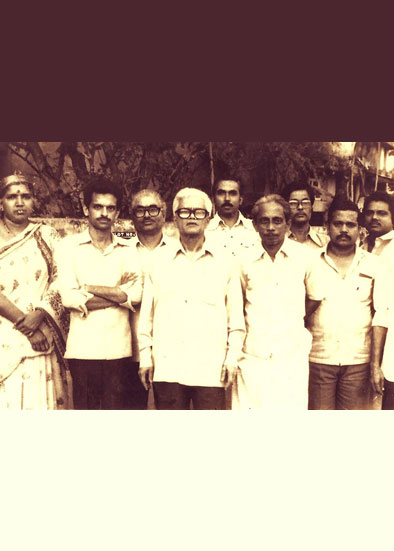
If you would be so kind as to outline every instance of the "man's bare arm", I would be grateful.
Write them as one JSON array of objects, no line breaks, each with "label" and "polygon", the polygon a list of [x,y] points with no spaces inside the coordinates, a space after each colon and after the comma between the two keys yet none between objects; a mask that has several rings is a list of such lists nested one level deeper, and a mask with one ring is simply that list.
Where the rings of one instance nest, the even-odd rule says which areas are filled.
[{"label": "man's bare arm", "polygon": [[125,292],[124,292],[118,287],[99,286],[93,285],[85,285],[85,289],[86,291],[95,295],[95,297],[99,297],[113,303],[122,304],[127,301],[127,296]]},{"label": "man's bare arm", "polygon": [[305,309],[306,313],[305,315],[305,319],[306,321],[309,317],[311,315],[315,312],[321,303],[321,301],[319,301],[313,300],[307,297],[306,296],[305,303]]},{"label": "man's bare arm", "polygon": [[95,310],[104,309],[110,307],[118,306],[118,303],[99,296],[94,297],[87,300],[86,305],[87,310],[91,311]]},{"label": "man's bare arm", "polygon": [[387,327],[377,326],[372,326],[372,333],[371,357],[370,366],[370,381],[375,393],[379,394],[383,394],[384,380],[384,376],[381,365],[387,331]]}]

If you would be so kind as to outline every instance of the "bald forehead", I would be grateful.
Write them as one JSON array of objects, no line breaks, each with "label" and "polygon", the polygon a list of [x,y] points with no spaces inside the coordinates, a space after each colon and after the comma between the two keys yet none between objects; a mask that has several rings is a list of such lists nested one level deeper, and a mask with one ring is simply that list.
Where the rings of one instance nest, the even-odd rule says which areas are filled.
[{"label": "bald forehead", "polygon": [[148,206],[155,205],[160,206],[162,205],[162,201],[157,193],[149,191],[142,193],[135,196],[132,201],[132,207],[141,206]]},{"label": "bald forehead", "polygon": [[280,216],[285,217],[284,209],[283,208],[280,204],[273,201],[268,201],[266,202],[262,202],[255,206],[258,208],[258,216]]}]

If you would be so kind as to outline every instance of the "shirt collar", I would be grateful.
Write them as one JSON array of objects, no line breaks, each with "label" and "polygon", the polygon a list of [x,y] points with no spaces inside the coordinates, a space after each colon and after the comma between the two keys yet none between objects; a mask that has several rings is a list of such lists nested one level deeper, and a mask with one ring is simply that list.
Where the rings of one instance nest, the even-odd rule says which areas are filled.
[{"label": "shirt collar", "polygon": [[[206,236],[201,249],[199,252],[201,257],[207,254],[213,256],[217,252],[217,248],[214,243],[209,240],[208,242]],[[180,253],[185,254],[186,256],[186,251],[181,243],[180,239],[174,240],[172,257],[174,258]]]},{"label": "shirt collar", "polygon": [[[219,215],[217,212],[212,219],[211,224],[215,229],[219,226],[227,226],[227,225],[224,221]],[[238,213],[238,217],[237,221],[234,225],[234,226],[243,225],[241,226],[246,226],[247,224],[247,220],[239,210]]]},{"label": "shirt collar", "polygon": [[[92,241],[91,236],[89,232],[89,228],[88,228],[78,234],[77,235],[76,239],[78,244],[84,244],[91,243]],[[129,241],[127,240],[123,240],[119,237],[116,234],[112,233],[112,242],[110,246],[112,245],[114,247],[119,245],[120,246],[129,246]]]},{"label": "shirt collar", "polygon": [[[353,271],[354,267],[365,257],[366,251],[360,247],[356,245],[355,250],[355,254],[351,265],[348,271],[349,275]],[[335,264],[331,258],[328,254],[328,249],[330,242],[328,242],[322,249],[320,253],[320,257],[328,263],[332,267],[337,271]]]},{"label": "shirt collar", "polygon": [[376,240],[381,239],[379,240],[385,241],[394,239],[394,229],[381,236],[376,238]]},{"label": "shirt collar", "polygon": [[[292,247],[291,240],[285,236],[284,242],[280,248],[277,252],[275,256],[276,258],[281,252],[284,256],[289,257],[293,256],[294,250]],[[257,260],[263,257],[267,254],[269,254],[263,246],[260,241],[260,245],[253,249],[253,260]]]},{"label": "shirt collar", "polygon": [[[309,230],[307,234],[307,238],[310,238],[314,243],[320,247],[323,245],[322,241],[318,233],[314,227],[310,226],[309,225]],[[287,237],[290,238],[294,238],[295,241],[297,241],[295,234],[290,230],[287,233]]]},{"label": "shirt collar", "polygon": [[[169,239],[166,235],[165,237],[164,232],[161,237],[161,239],[157,246],[157,247],[161,247],[168,244],[169,240]],[[141,247],[145,248],[145,245],[142,244],[138,237],[138,235],[137,233],[135,237],[136,241],[135,242],[137,247]]]}]

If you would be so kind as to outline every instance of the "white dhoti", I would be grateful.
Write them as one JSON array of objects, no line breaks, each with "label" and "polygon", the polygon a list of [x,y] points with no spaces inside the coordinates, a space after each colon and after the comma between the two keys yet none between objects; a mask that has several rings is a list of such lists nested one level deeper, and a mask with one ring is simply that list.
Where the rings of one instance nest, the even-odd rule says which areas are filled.
[{"label": "white dhoti", "polygon": [[271,340],[264,338],[266,352],[258,356],[244,355],[240,361],[236,380],[233,386],[232,406],[233,410],[246,410],[250,409],[292,411],[296,410],[307,411],[308,403],[309,355],[312,338],[309,332],[305,329],[295,340],[293,336],[282,335],[280,343],[274,335]]}]

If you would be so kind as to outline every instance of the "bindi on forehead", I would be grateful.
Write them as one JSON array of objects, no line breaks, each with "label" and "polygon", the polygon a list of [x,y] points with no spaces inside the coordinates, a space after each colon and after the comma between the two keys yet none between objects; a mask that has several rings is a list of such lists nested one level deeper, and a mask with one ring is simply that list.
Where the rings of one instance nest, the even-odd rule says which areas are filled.
[{"label": "bindi on forehead", "polygon": [[12,185],[7,188],[5,196],[12,195],[19,195],[28,193],[29,195],[31,192],[29,188],[29,187],[24,184],[16,184]]}]

